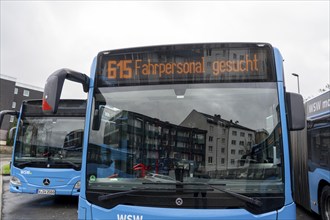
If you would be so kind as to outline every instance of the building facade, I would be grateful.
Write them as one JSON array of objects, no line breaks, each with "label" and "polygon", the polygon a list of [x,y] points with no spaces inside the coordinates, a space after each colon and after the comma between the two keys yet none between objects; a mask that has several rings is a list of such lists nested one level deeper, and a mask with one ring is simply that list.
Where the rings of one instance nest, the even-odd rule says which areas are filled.
[{"label": "building facade", "polygon": [[[141,114],[134,112],[122,110],[113,115],[112,110],[105,108],[101,110],[103,113],[100,126],[101,136],[94,135],[93,142],[101,145],[104,144],[111,147],[112,157],[116,168],[121,170],[128,174],[133,174],[133,168],[139,165],[144,167],[150,172],[168,175],[175,179],[179,179],[185,176],[189,176],[200,171],[205,165],[205,139],[206,131],[195,128],[189,128],[167,122]],[[173,171],[181,170],[181,175]],[[181,177],[174,177],[178,175]]]},{"label": "building facade", "polygon": [[222,119],[220,115],[210,115],[193,110],[180,125],[193,128],[196,127],[206,131],[205,165],[205,172],[215,172],[223,170],[238,168],[240,165],[239,161],[241,160],[243,155],[249,154],[255,141],[255,131],[249,128],[239,125],[237,121]]},{"label": "building facade", "polygon": [[[16,78],[5,75],[0,74],[0,111],[5,110],[14,110],[19,111],[21,106],[22,101],[26,100],[35,99],[41,99],[43,94],[43,88],[38,87],[18,82],[17,82]],[[15,121],[15,116],[5,116],[2,124],[0,128],[0,140],[1,144],[5,144],[6,139],[8,130],[10,128],[14,125]]]}]

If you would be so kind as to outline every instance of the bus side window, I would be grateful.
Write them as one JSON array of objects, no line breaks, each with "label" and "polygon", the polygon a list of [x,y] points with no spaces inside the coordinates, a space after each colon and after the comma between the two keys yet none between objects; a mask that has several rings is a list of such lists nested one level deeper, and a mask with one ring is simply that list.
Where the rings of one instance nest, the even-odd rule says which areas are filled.
[{"label": "bus side window", "polygon": [[324,167],[326,168],[329,167],[330,163],[328,155],[330,147],[329,129],[329,127],[324,127],[326,128],[315,128],[309,131],[308,132],[308,137],[309,159],[314,165]]}]

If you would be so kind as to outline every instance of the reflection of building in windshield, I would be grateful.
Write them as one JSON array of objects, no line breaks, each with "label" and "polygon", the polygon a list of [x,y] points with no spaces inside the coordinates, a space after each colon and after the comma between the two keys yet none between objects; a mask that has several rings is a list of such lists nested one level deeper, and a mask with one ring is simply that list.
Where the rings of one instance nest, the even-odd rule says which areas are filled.
[{"label": "reflection of building in windshield", "polygon": [[173,124],[130,111],[120,111],[114,116],[108,113],[109,118],[104,117],[107,110],[104,108],[104,114],[101,120],[105,123],[104,128],[104,144],[110,145],[113,148],[119,148],[123,151],[130,152],[130,155],[134,155],[134,158],[122,158],[120,162],[116,157],[115,165],[117,169],[126,170],[127,173],[131,173],[134,166],[138,164],[143,164],[151,172],[161,173],[169,175],[170,170],[174,169],[184,161],[193,161],[193,165],[195,170],[201,167],[205,164],[205,143],[206,131],[196,128],[189,128]]},{"label": "reflection of building in windshield", "polygon": [[240,167],[243,156],[251,154],[252,146],[256,144],[256,138],[260,133],[241,125],[236,121],[222,119],[220,115],[213,116],[193,110],[183,121],[180,125],[177,125],[144,115],[129,111],[117,111],[115,115],[105,108],[102,117],[102,121],[104,128],[104,135],[103,142],[113,148],[124,150],[134,156],[130,158],[118,158],[115,162],[116,168],[129,173],[133,173],[132,167],[138,164],[144,164],[150,172],[159,173],[169,175],[170,170],[175,168],[179,163],[183,167],[187,167],[187,172],[192,173],[191,166],[195,171],[202,172],[208,172],[231,169]]},{"label": "reflection of building in windshield", "polygon": [[281,136],[282,136],[281,131],[279,124],[278,124],[269,135],[266,130],[258,130],[258,142],[252,148],[250,155],[253,156],[257,163],[272,163],[275,165],[279,163],[280,163],[280,152],[281,143],[279,140]]},{"label": "reflection of building in windshield", "polygon": [[205,171],[213,171],[233,168],[237,168],[239,165],[238,161],[242,158],[242,156],[250,153],[252,146],[255,142],[255,131],[246,127],[239,125],[237,121],[222,119],[220,115],[215,115],[213,116],[193,110],[184,120],[180,125],[188,127],[196,127],[207,131],[206,138],[205,161]]},{"label": "reflection of building in windshield", "polygon": [[80,148],[82,147],[83,137],[83,129],[80,129],[69,132],[67,135],[66,134],[64,141],[63,148]]}]

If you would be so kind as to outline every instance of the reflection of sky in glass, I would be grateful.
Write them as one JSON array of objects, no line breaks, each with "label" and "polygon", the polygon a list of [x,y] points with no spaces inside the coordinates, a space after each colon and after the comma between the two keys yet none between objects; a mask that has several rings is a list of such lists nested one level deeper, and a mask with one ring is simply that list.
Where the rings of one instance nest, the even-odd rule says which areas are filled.
[{"label": "reflection of sky in glass", "polygon": [[[184,95],[178,98],[174,89],[167,86],[168,89],[147,90],[143,90],[143,87],[124,87],[127,89],[120,92],[114,92],[103,94],[107,100],[107,104],[117,108],[130,111],[135,112],[175,124],[180,124],[189,114],[192,110],[211,115],[219,114],[223,119],[228,120],[238,121],[240,125],[253,129],[267,128],[269,124],[268,118],[272,115],[274,120],[273,126],[277,124],[277,116],[276,112],[277,100],[277,92],[274,85],[270,89],[268,84],[268,88],[260,88],[260,84],[244,84],[246,88],[193,88],[189,86],[185,86],[185,90]],[[131,88],[133,91],[126,91]],[[257,86],[257,88],[252,87]]]}]

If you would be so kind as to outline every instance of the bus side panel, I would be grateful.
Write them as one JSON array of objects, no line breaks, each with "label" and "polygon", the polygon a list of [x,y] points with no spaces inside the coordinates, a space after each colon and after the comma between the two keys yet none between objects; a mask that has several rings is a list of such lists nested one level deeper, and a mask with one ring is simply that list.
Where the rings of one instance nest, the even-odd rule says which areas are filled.
[{"label": "bus side panel", "polygon": [[90,203],[86,200],[80,196],[79,195],[78,210],[78,219],[81,220],[88,219],[92,219],[92,214],[91,210],[92,208],[92,204]]},{"label": "bus side panel", "polygon": [[296,219],[296,207],[295,203],[291,203],[293,204],[289,204],[289,205],[284,207],[278,211],[278,218],[277,218],[278,220],[285,219]]},{"label": "bus side panel", "polygon": [[330,184],[330,171],[324,169],[318,168],[313,171],[308,173],[309,180],[310,200],[310,206],[313,211],[318,214],[320,214],[319,211],[318,197],[319,185],[320,181],[323,180]]},{"label": "bus side panel", "polygon": [[279,102],[278,104],[280,108],[280,118],[282,126],[283,144],[283,150],[284,168],[285,200],[285,205],[289,205],[289,204],[293,203],[292,192],[291,165],[290,150],[289,146],[290,146],[289,142],[288,129],[286,114],[286,103],[285,98],[286,94],[284,88],[284,81],[283,62],[283,58],[281,54],[277,48],[274,48],[275,61],[277,78],[278,94]]},{"label": "bus side panel", "polygon": [[[258,215],[254,215],[243,209],[209,209],[205,210],[199,209],[177,209],[173,208],[169,209],[165,208],[143,207],[132,206],[124,205],[119,205],[112,209],[106,209],[95,206],[93,206],[92,211],[92,219],[102,219],[125,220],[147,220],[162,219],[185,220],[198,220],[202,219],[209,220],[217,220],[224,219],[228,220],[247,219],[277,219],[278,213],[275,211]],[[293,213],[295,213],[295,206],[293,207],[289,206],[290,210],[286,211],[287,207],[282,208],[283,216],[293,216]],[[81,213],[82,207],[78,206]],[[79,214],[78,219],[79,219],[83,215]],[[90,216],[88,212],[87,214],[88,218]]]},{"label": "bus side panel", "polygon": [[[90,79],[90,87],[89,89],[87,102],[86,111],[85,125],[84,132],[85,134],[89,134],[89,130],[91,125],[92,109],[93,102],[91,101],[93,100],[95,71],[96,67],[96,57],[95,57],[92,64],[91,68]],[[84,135],[83,146],[82,160],[81,175],[81,181],[82,179],[80,192],[80,198],[86,199],[86,181],[85,183],[86,177],[86,170],[87,150],[89,139],[88,135]],[[80,205],[78,208],[78,212],[80,212]]]},{"label": "bus side panel", "polygon": [[306,128],[300,131],[290,131],[291,153],[292,170],[293,182],[293,194],[295,203],[304,207],[305,209],[310,210],[310,195],[309,191],[308,168],[308,158],[307,135],[307,130]]}]

